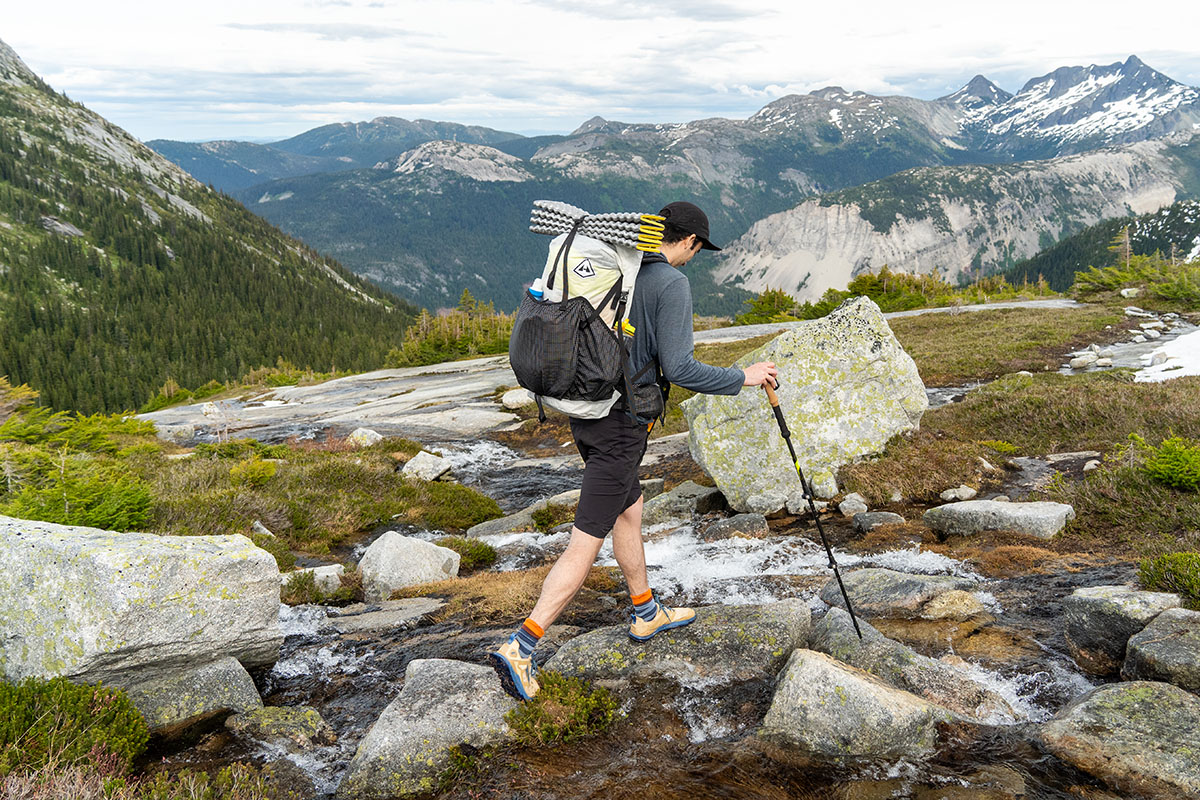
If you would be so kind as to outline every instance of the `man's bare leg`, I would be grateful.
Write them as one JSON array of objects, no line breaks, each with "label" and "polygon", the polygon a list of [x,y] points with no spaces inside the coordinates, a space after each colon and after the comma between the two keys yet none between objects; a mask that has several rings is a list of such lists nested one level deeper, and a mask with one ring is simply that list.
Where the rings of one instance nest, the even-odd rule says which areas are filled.
[{"label": "man's bare leg", "polygon": [[612,532],[614,556],[623,573],[631,596],[638,596],[649,590],[648,580],[641,528],[642,513],[644,500],[640,498],[637,502],[624,511],[616,521]]},{"label": "man's bare leg", "polygon": [[[539,599],[529,617],[544,631],[554,622],[583,585],[603,543],[603,539],[585,533],[574,526],[570,541],[567,548],[558,559],[545,579]],[[640,504],[638,514],[640,521]]]}]

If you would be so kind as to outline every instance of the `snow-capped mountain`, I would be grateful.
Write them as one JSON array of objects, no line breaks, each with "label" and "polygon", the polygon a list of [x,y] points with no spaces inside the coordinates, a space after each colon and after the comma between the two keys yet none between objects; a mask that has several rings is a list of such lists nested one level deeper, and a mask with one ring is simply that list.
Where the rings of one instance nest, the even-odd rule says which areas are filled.
[{"label": "snow-capped mountain", "polygon": [[983,75],[977,75],[963,87],[950,95],[938,99],[950,103],[972,112],[977,112],[981,111],[985,114],[996,107],[1008,102],[1014,95],[997,86]]}]

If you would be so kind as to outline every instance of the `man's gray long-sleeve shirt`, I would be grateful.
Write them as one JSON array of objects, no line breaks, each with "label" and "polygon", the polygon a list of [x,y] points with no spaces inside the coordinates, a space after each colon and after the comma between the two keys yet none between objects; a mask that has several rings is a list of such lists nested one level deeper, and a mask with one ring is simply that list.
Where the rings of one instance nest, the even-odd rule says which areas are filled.
[{"label": "man's gray long-sleeve shirt", "polygon": [[[694,358],[692,298],[687,278],[658,253],[646,253],[643,259],[636,283],[629,319],[635,328],[631,353],[631,363],[634,375],[653,360],[657,360],[663,375],[671,383],[699,393],[733,395],[739,392],[745,377],[743,371],[736,367],[723,368],[701,363]],[[638,382],[651,383],[654,378],[652,370]]]}]

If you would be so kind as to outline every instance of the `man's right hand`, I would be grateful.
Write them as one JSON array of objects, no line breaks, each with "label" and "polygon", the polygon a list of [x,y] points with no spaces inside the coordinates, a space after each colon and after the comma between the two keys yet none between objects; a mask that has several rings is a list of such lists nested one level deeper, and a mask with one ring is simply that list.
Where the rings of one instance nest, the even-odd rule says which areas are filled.
[{"label": "man's right hand", "polygon": [[758,362],[747,367],[743,370],[745,377],[743,386],[758,386],[767,383],[774,388],[777,384],[776,378],[778,371],[774,362]]}]

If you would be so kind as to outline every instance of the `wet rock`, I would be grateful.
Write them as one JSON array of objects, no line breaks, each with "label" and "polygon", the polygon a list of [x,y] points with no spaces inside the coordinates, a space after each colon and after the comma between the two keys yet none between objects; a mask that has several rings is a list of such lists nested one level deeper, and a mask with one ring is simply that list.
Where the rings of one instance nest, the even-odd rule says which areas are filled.
[{"label": "wet rock", "polygon": [[945,620],[964,621],[984,614],[986,610],[982,601],[973,593],[961,590],[952,590],[934,598],[924,605],[920,613],[921,618],[927,620]]},{"label": "wet rock", "polygon": [[316,745],[332,745],[337,738],[333,730],[316,709],[306,706],[296,707],[268,706],[232,715],[225,720],[225,727],[239,738],[266,743],[279,743],[292,752],[302,752],[310,750]]},{"label": "wet rock", "polygon": [[1039,730],[1041,744],[1058,758],[1098,778],[1115,791],[1164,800],[1200,797],[1200,698],[1171,684],[1152,682],[1131,682],[1105,685],[1092,690],[1076,699]]},{"label": "wet rock", "polygon": [[647,642],[635,642],[628,637],[628,624],[596,629],[565,643],[545,665],[545,669],[590,679],[646,679],[665,678],[687,685],[697,681],[729,683],[774,677],[793,649],[807,642],[811,615],[806,604],[799,600],[789,600],[762,606],[710,606],[696,609],[697,619],[688,626],[661,632]]},{"label": "wet rock", "polygon": [[1043,501],[1037,502],[999,502],[986,500],[967,500],[933,508],[925,512],[923,519],[938,535],[969,535],[984,531],[1005,530],[1014,531],[1045,539],[1051,538],[1065,527],[1066,522],[1075,518],[1074,508],[1067,504]]},{"label": "wet rock", "polygon": [[977,490],[965,485],[960,485],[959,487],[948,489],[940,493],[940,499],[945,502],[964,501],[973,499],[977,494]]},{"label": "wet rock", "polygon": [[1154,618],[1166,609],[1178,607],[1181,601],[1175,594],[1142,591],[1126,586],[1094,586],[1077,589],[1064,600],[1064,636],[1071,656],[1083,671],[1100,676],[1117,675],[1125,658],[1126,644],[1130,637],[1140,631]]},{"label": "wet rock", "polygon": [[381,441],[384,437],[377,432],[369,428],[361,427],[351,432],[347,437],[347,442],[357,447],[361,448],[368,447]]},{"label": "wet rock", "polygon": [[449,461],[426,451],[421,451],[404,465],[401,473],[406,477],[427,481],[434,481],[447,474],[452,469]]},{"label": "wet rock", "polygon": [[1143,335],[1139,334],[1134,336],[1133,336],[1131,341],[1138,344],[1145,343],[1148,339]]},{"label": "wet rock", "polygon": [[650,500],[663,494],[665,490],[665,480],[662,478],[645,479],[640,481],[643,499],[647,502]]},{"label": "wet rock", "polygon": [[703,487],[691,481],[685,481],[673,489],[646,502],[643,509],[643,525],[653,525],[677,519],[682,520],[690,520],[693,515],[721,511],[726,508],[725,499],[719,489],[712,487]]},{"label": "wet rock", "polygon": [[[904,352],[875,303],[862,297],[847,301],[825,318],[799,324],[738,361],[739,366],[769,359],[780,365],[778,395],[805,473],[819,496],[829,498],[837,495],[836,469],[862,456],[880,451],[893,435],[916,427],[929,402],[913,360]],[[770,514],[782,508],[796,485],[796,470],[761,391],[747,389],[734,396],[698,395],[682,403],[689,427],[689,446],[694,460],[711,476],[736,511]]]},{"label": "wet rock", "polygon": [[183,668],[150,680],[121,686],[144,717],[151,733],[169,738],[177,735],[191,727],[216,717],[233,712],[248,712],[263,706],[252,679],[244,667],[234,658],[227,657],[197,667]]},{"label": "wet rock", "polygon": [[0,632],[0,667],[8,681],[63,675],[77,681],[122,685],[177,673],[178,669],[231,656],[250,667],[274,664],[283,638],[278,623],[280,577],[274,557],[243,536],[165,536],[137,533],[123,533],[0,517]]},{"label": "wet rock", "polygon": [[1112,358],[1106,358],[1102,357],[1097,359],[1095,363],[1095,367],[1112,367],[1114,362]]},{"label": "wet rock", "polygon": [[1155,340],[1161,337],[1162,335],[1160,331],[1156,329],[1147,329],[1143,331],[1143,335],[1146,339],[1151,340]]},{"label": "wet rock", "polygon": [[535,401],[528,390],[521,388],[514,388],[505,392],[501,398],[501,404],[505,409],[514,410],[518,410],[535,406]]},{"label": "wet rock", "polygon": [[532,514],[551,505],[576,507],[580,494],[580,489],[571,490],[537,501],[525,509],[506,516],[477,524],[466,531],[466,535],[470,537],[488,536],[527,531],[538,530]]},{"label": "wet rock", "polygon": [[1070,369],[1084,369],[1095,364],[1098,358],[1095,353],[1089,352],[1082,355],[1072,358],[1069,363]]},{"label": "wet rock", "polygon": [[865,533],[880,525],[891,524],[904,523],[905,519],[901,515],[890,512],[862,512],[854,515],[852,524],[855,531],[859,533]]},{"label": "wet rock", "polygon": [[412,585],[443,580],[458,575],[461,556],[453,550],[411,537],[406,537],[395,531],[387,531],[367,548],[359,564],[363,579],[364,595],[367,601],[387,600],[395,590]]},{"label": "wet rock", "polygon": [[334,592],[341,587],[341,579],[345,572],[343,564],[332,564],[315,567],[298,569],[290,573],[281,574],[281,582],[285,587],[293,580],[304,574],[312,574],[317,590],[328,594]]},{"label": "wet rock", "polygon": [[1182,608],[1172,608],[1162,612],[1128,641],[1127,654],[1120,675],[1126,680],[1163,681],[1195,693],[1200,693],[1200,613]]},{"label": "wet rock", "polygon": [[[974,589],[975,583],[968,579],[949,576],[914,575],[883,568],[865,568],[844,573],[843,580],[847,593],[856,613],[868,617],[911,619],[920,618],[925,605],[938,596],[954,590]],[[825,584],[820,593],[820,599],[829,605],[844,608],[844,603],[836,577]]]},{"label": "wet rock", "polygon": [[950,711],[892,686],[870,673],[844,664],[825,654],[798,648],[791,655],[782,673],[771,705],[758,732],[759,736],[778,744],[795,748],[803,754],[841,761],[865,759],[921,759],[933,754],[937,739],[937,723],[953,721],[954,716]]},{"label": "wet rock", "polygon": [[707,526],[700,537],[705,541],[712,541],[731,538],[762,538],[770,534],[766,518],[760,514],[739,514],[728,518],[718,520]]},{"label": "wet rock", "polygon": [[871,673],[893,687],[907,691],[965,717],[997,724],[1011,722],[1016,718],[1013,710],[1003,697],[982,687],[953,665],[919,654],[911,648],[888,638],[863,620],[858,620],[863,639],[858,638],[848,614],[840,608],[832,608],[825,616],[813,623],[810,645],[812,649],[829,655],[844,663]]},{"label": "wet rock", "polygon": [[853,517],[858,514],[866,513],[869,508],[862,495],[857,493],[851,493],[844,498],[838,505],[838,509],[845,517]]},{"label": "wet rock", "polygon": [[364,633],[374,631],[388,631],[413,627],[415,623],[445,605],[444,601],[428,597],[416,597],[384,601],[372,604],[357,604],[341,608],[336,615],[329,618],[328,624],[332,629],[341,634]]},{"label": "wet rock", "polygon": [[487,667],[444,659],[418,659],[408,664],[402,689],[363,738],[336,793],[339,800],[377,800],[432,792],[437,786],[437,777],[450,765],[450,749],[466,744],[478,748],[504,741],[511,733],[503,716],[517,704],[504,692],[493,670]]}]

